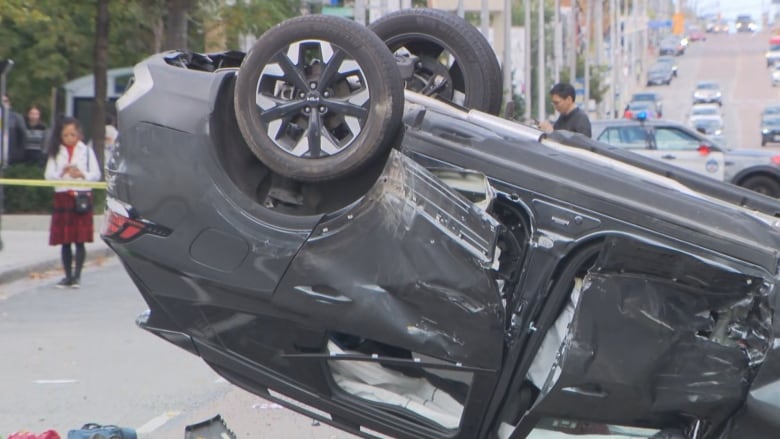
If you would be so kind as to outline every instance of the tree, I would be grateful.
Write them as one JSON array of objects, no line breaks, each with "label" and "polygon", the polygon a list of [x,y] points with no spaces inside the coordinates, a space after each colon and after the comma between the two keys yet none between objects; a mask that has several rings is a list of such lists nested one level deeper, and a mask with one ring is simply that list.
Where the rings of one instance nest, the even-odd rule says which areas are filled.
[{"label": "tree", "polygon": [[93,148],[98,157],[99,163],[104,164],[104,148],[107,93],[107,77],[108,55],[109,31],[109,23],[110,19],[109,15],[108,0],[97,0],[97,6],[95,24],[94,66],[93,70],[94,74],[95,103],[92,124],[92,134]]}]

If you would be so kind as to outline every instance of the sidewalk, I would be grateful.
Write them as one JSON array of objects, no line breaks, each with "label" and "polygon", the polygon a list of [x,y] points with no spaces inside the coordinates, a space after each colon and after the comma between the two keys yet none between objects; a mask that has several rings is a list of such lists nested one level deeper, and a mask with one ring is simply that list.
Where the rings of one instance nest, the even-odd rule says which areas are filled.
[{"label": "sidewalk", "polygon": [[[8,283],[45,271],[61,269],[60,254],[60,246],[48,246],[50,215],[27,215],[3,214],[0,220],[0,238],[3,244],[3,248],[0,252],[0,284]],[[98,236],[103,223],[103,215],[95,215],[94,219],[95,231],[94,242],[86,244],[87,254],[87,261],[113,256],[114,254]]]}]

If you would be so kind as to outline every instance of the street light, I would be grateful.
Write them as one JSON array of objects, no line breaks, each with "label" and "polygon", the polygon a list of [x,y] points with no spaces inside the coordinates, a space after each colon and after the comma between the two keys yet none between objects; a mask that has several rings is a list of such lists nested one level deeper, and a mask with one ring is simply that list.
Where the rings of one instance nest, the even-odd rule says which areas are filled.
[{"label": "street light", "polygon": [[[4,170],[7,166],[8,148],[8,133],[9,107],[4,101],[2,104],[2,115],[0,123],[0,178],[3,178]],[[0,98],[5,97],[6,93],[6,77],[13,67],[15,63],[10,59],[0,60]],[[4,205],[4,196],[3,185],[0,183],[0,220],[1,222]],[[0,251],[4,248],[1,236],[0,239]]]}]

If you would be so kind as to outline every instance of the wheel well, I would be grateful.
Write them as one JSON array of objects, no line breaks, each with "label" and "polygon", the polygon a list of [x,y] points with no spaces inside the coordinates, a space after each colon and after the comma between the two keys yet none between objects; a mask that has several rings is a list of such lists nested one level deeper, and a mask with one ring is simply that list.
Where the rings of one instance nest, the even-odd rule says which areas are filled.
[{"label": "wheel well", "polygon": [[758,170],[760,171],[754,171],[741,175],[736,178],[734,183],[741,186],[749,179],[757,177],[764,177],[769,178],[776,182],[780,185],[780,176],[772,172]]}]

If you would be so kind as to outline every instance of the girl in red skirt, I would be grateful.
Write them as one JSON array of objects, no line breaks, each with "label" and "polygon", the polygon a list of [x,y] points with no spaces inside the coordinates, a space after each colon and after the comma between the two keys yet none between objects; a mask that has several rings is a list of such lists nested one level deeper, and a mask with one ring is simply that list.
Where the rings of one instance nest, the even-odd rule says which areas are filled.
[{"label": "girl in red skirt", "polygon": [[[81,187],[55,186],[55,191],[49,241],[49,245],[61,245],[61,254],[65,277],[56,284],[58,288],[79,288],[81,271],[86,257],[85,242],[93,242],[93,214],[91,201],[86,212],[80,213],[76,212],[76,193],[85,191],[91,200],[92,194],[90,189]],[[61,117],[55,126],[49,139],[48,154],[45,176],[46,180],[81,180],[96,181],[101,178],[101,171],[93,149],[82,142],[81,126],[77,119],[69,117]],[[75,271],[73,265],[73,253],[71,244],[75,244]]]}]

